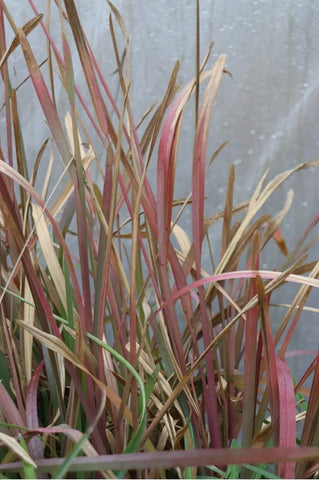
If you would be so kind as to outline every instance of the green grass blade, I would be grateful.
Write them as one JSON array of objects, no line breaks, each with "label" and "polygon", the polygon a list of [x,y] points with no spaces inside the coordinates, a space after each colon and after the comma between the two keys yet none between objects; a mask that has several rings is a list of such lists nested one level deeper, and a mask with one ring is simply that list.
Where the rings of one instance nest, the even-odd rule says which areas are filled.
[{"label": "green grass blade", "polygon": [[[27,462],[24,462],[24,472],[25,478],[30,479],[36,479],[37,477],[36,472],[34,466]],[[22,435],[19,435],[20,439],[20,444],[21,446],[27,454],[29,454],[28,447]]]},{"label": "green grass blade", "polygon": [[143,434],[145,430],[146,420],[146,397],[144,385],[142,379],[132,365],[115,350],[104,342],[99,339],[91,334],[88,333],[87,336],[93,341],[106,350],[128,369],[132,374],[136,380],[140,388],[141,402],[141,417],[139,425],[135,433],[129,442],[125,449],[125,453],[129,453],[137,451],[141,442]]},{"label": "green grass blade", "polygon": [[242,465],[248,470],[249,470],[255,473],[254,474],[252,477],[254,479],[264,478],[273,479],[279,479],[280,477],[274,473],[271,472],[265,469],[265,465],[261,466],[255,466],[246,464]]},{"label": "green grass blade", "polygon": [[72,465],[73,461],[78,455],[81,451],[85,443],[88,439],[90,432],[86,432],[82,437],[76,444],[70,453],[65,459],[64,461],[54,474],[52,478],[55,479],[62,479],[70,469]]}]

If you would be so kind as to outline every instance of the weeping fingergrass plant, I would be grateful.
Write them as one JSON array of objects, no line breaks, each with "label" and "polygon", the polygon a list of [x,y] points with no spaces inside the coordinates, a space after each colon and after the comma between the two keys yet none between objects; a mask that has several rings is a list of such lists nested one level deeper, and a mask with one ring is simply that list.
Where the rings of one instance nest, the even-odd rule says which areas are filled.
[{"label": "weeping fingergrass plant", "polygon": [[[318,165],[318,161],[299,165],[267,182],[264,174],[250,199],[234,206],[235,167],[230,166],[224,210],[206,219],[204,214],[206,157],[209,150],[208,130],[216,93],[225,71],[226,56],[222,55],[208,68],[210,50],[200,66],[198,25],[196,77],[181,89],[177,84],[178,62],[174,68],[162,101],[137,124],[132,114],[129,79],[121,57],[114,21],[119,25],[129,51],[129,39],[121,15],[111,3],[109,21],[120,91],[116,101],[103,76],[81,25],[74,0],[65,0],[49,7],[58,9],[61,27],[61,49],[48,28],[49,23],[29,0],[35,16],[21,28],[17,27],[4,1],[0,1],[1,69],[5,102],[1,111],[6,123],[6,147],[0,150],[1,273],[0,388],[0,471],[3,478],[71,475],[104,477],[217,478],[227,477],[276,478],[311,477],[318,469],[318,420],[319,359],[316,353],[300,379],[293,379],[285,358],[291,337],[307,308],[306,301],[312,289],[318,288],[319,262],[307,262],[306,253],[317,237],[307,242],[319,218],[315,218],[289,256],[279,227],[292,203],[292,192],[276,215],[261,214],[270,196],[294,173]],[[15,86],[9,77],[10,59],[16,49],[22,50],[34,96],[46,122],[50,139],[40,145],[31,175],[28,153],[23,144],[24,125],[20,114],[23,86]],[[187,198],[178,202],[174,198],[175,175],[183,116],[194,95],[196,111],[192,173],[192,190]],[[272,292],[292,283],[299,287],[275,335],[273,329],[270,299]],[[286,256],[283,266],[275,271],[260,270],[260,255],[267,244],[275,240]],[[222,221],[221,258],[209,271],[203,264],[203,252],[209,248],[209,232]],[[32,29],[41,29],[48,45],[48,78],[36,59],[28,38]],[[75,81],[72,36],[91,100],[85,99]],[[60,81],[68,102],[68,113],[63,119],[56,105],[54,85]],[[192,241],[179,220],[189,210],[192,216]],[[50,178],[62,159],[62,174],[49,194]],[[151,158],[157,161],[156,192],[149,179]],[[41,193],[36,187],[38,172],[45,168],[46,174]],[[15,39],[6,47],[7,28],[13,29]],[[100,173],[97,183],[92,180],[94,168]],[[300,439],[295,426],[298,420],[302,423]],[[199,85],[206,86],[201,97]],[[311,378],[310,389],[304,385]]]}]

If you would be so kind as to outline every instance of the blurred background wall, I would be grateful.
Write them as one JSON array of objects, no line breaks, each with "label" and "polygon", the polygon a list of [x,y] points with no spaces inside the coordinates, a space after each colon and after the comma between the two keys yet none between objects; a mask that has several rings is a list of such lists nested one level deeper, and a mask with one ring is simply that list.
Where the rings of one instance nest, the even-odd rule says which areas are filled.
[{"label": "blurred background wall", "polygon": [[[228,144],[207,171],[206,184],[207,203],[206,214],[211,214],[223,208],[228,171],[231,163],[236,165],[236,201],[245,200],[252,192],[262,174],[269,167],[269,178],[302,162],[319,158],[318,116],[319,98],[319,0],[200,0],[201,30],[201,55],[203,59],[211,41],[216,42],[208,66],[222,53],[227,53],[227,68],[234,78],[224,75],[215,105],[209,147],[209,155],[226,139]],[[195,24],[196,0],[114,0],[114,4],[122,15],[128,31],[132,36],[131,65],[131,100],[136,119],[140,118],[150,105],[162,98],[174,64],[179,59],[181,63],[179,78],[183,85],[195,75]],[[289,250],[297,242],[305,228],[317,213],[319,201],[318,170],[297,173],[266,206],[265,212],[275,213],[281,206],[289,188],[295,190],[294,203],[282,228]],[[76,4],[86,33],[107,80],[115,93],[118,87],[108,22],[109,8],[105,0],[77,0]],[[25,141],[28,158],[31,166],[42,142],[47,135],[45,122],[37,117],[39,106],[28,102],[28,86],[24,85],[19,101],[27,124]],[[192,125],[193,112],[191,108],[185,118],[177,172],[176,197],[185,197],[190,191],[191,179],[192,139],[187,124]],[[302,326],[291,347],[317,350],[318,314],[305,315]],[[20,26],[33,16],[28,0],[7,0],[6,4],[13,14],[15,22]],[[26,76],[22,54],[18,50],[9,63],[11,79],[17,84]],[[285,259],[273,242],[262,257],[262,268],[273,268]],[[38,60],[46,58],[46,48],[41,31],[38,27],[29,38]],[[58,16],[53,14],[51,20],[52,35],[57,37],[60,28]],[[57,100],[62,112],[65,100],[57,85]],[[36,0],[35,5],[45,14],[46,0]],[[213,237],[216,261],[219,255],[219,238]],[[150,177],[154,179],[156,164],[155,157],[150,166]],[[288,292],[286,298],[273,298],[280,303],[287,303],[292,295]],[[285,309],[277,309],[274,317],[284,315]],[[190,217],[184,220],[185,228],[190,230]],[[308,301],[315,307],[317,302],[314,295]],[[318,258],[318,249],[313,249],[312,258]],[[4,113],[2,109],[0,123],[4,126]],[[299,355],[293,362],[295,369],[300,359]],[[83,78],[75,78],[81,88]]]}]

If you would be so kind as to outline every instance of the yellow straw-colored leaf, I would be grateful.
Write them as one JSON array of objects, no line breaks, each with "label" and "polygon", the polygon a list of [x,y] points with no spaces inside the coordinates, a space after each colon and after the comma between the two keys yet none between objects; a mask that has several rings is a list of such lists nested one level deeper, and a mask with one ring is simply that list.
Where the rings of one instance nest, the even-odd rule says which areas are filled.
[{"label": "yellow straw-colored leaf", "polygon": [[[32,351],[33,341],[33,337],[27,330],[23,330],[23,335],[24,349],[23,347],[24,355],[24,364],[26,379],[27,383],[29,383],[31,378],[32,370],[32,358],[33,354]],[[28,282],[26,278],[25,281],[23,297],[25,301],[23,305],[24,313],[24,321],[29,324],[33,325],[34,321],[35,314],[35,310],[32,305],[34,302]]]},{"label": "yellow straw-colored leaf", "polygon": [[66,309],[66,297],[64,275],[62,271],[61,267],[58,261],[48,228],[40,207],[32,203],[32,212],[35,223],[37,233],[39,242],[51,276],[54,284],[64,308]]},{"label": "yellow straw-colored leaf", "polygon": [[184,230],[177,224],[175,224],[172,230],[173,233],[175,237],[178,242],[184,256],[185,257],[187,257],[192,245],[190,240],[188,236]]},{"label": "yellow straw-colored leaf", "polygon": [[[0,70],[8,58],[19,45],[19,36],[17,32],[16,31],[16,35],[5,53],[1,59],[0,64]],[[40,14],[28,21],[22,28],[23,31],[25,35],[27,35],[36,27],[43,17],[43,16],[44,15]],[[7,11],[6,13],[8,17],[9,12]]]},{"label": "yellow straw-colored leaf", "polygon": [[4,433],[0,433],[0,440],[20,458],[25,462],[31,465],[35,468],[37,468],[37,466],[30,456],[29,455],[20,445],[16,439]]},{"label": "yellow straw-colored leaf", "polygon": [[[121,398],[110,388],[93,375],[84,365],[80,360],[66,345],[62,340],[37,328],[33,325],[29,325],[22,321],[18,321],[17,323],[27,330],[44,346],[72,363],[72,364],[91,377],[96,384],[103,390],[104,390],[108,398],[117,410],[121,409],[122,402]],[[131,411],[126,407],[124,407],[124,413],[125,417],[131,425],[133,423]]]}]

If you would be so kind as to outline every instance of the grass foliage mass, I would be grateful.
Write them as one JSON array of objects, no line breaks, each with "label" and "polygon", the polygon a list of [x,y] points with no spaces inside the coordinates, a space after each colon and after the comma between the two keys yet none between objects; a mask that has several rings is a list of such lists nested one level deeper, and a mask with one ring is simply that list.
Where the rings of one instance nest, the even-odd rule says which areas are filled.
[{"label": "grass foliage mass", "polygon": [[[182,87],[177,83],[179,63],[173,69],[164,97],[139,120],[133,117],[128,63],[131,42],[122,18],[113,3],[106,4],[118,86],[114,94],[103,75],[82,27],[74,0],[47,2],[46,12],[38,12],[32,0],[27,0],[35,15],[22,26],[17,24],[5,1],[0,0],[0,49],[1,85],[4,101],[1,108],[0,183],[0,299],[0,477],[10,478],[311,478],[319,472],[319,353],[307,357],[303,375],[296,379],[286,363],[291,338],[306,309],[310,292],[319,287],[319,262],[307,260],[307,253],[316,241],[315,228],[319,217],[314,218],[293,250],[289,254],[280,226],[293,201],[291,192],[275,214],[267,214],[267,200],[290,176],[319,163],[301,164],[269,180],[263,174],[249,199],[239,204],[234,203],[235,167],[230,165],[223,211],[205,217],[205,177],[208,158],[214,159],[224,145],[214,154],[211,150],[209,125],[218,88],[225,74],[226,55],[220,55],[212,66],[209,51],[201,64],[199,44],[199,12],[195,77]],[[177,200],[174,195],[176,165],[185,109],[194,107],[193,151],[190,156],[191,190],[186,198]],[[20,112],[27,101],[37,106],[37,121],[46,122],[48,135],[43,144],[37,144],[36,123],[33,127],[37,157],[33,159],[24,144],[25,125]],[[281,288],[284,293],[295,284],[295,292],[274,330],[272,292]],[[283,263],[274,271],[260,269],[260,255],[269,242],[283,252]],[[22,52],[26,76],[20,85],[10,75],[10,61],[16,50]],[[30,41],[33,30],[41,31],[47,46],[47,59],[38,60]],[[62,86],[68,106],[65,118],[57,107],[56,85]],[[53,38],[49,27],[52,10],[59,14],[60,38]],[[220,252],[214,252],[210,243],[210,233],[221,225]],[[182,222],[186,215],[191,219],[191,231],[186,232]],[[77,85],[81,76],[89,95],[84,95]],[[156,166],[156,180],[150,178],[150,166]],[[23,94],[26,84],[33,93],[28,98]],[[212,257],[211,266],[206,261],[208,251]],[[74,75],[75,60],[80,67]]]}]

